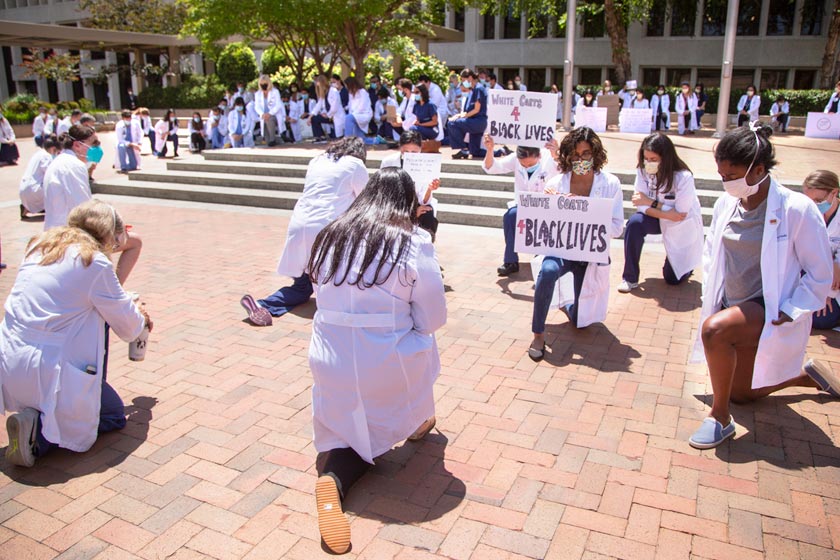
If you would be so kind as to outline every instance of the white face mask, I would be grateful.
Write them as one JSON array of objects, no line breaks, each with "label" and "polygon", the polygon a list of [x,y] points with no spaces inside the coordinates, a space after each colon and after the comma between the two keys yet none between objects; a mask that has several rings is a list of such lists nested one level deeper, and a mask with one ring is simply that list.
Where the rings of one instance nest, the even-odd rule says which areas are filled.
[{"label": "white face mask", "polygon": [[645,172],[649,175],[656,175],[659,169],[660,162],[656,161],[651,161],[645,160],[644,164],[644,168]]},{"label": "white face mask", "polygon": [[722,181],[723,187],[728,194],[739,199],[745,199],[755,194],[758,190],[760,185],[769,175],[768,173],[756,183],[752,185],[748,184],[746,177],[749,173],[754,163],[759,151],[760,145],[759,139],[754,130],[756,141],[756,151],[753,159],[744,177],[728,181]]}]

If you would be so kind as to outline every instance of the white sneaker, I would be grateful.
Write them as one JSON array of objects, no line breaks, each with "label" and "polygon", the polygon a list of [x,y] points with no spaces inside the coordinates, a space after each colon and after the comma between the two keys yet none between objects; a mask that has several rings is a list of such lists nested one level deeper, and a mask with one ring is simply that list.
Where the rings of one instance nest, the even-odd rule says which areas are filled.
[{"label": "white sneaker", "polygon": [[6,461],[11,464],[27,467],[32,467],[35,463],[34,448],[37,436],[35,430],[40,412],[32,408],[25,408],[19,412],[9,416],[6,423],[8,434],[9,444],[6,450]]},{"label": "white sneaker", "polygon": [[623,293],[628,293],[632,290],[638,288],[639,283],[632,283],[625,280],[622,280],[617,289],[618,292]]}]

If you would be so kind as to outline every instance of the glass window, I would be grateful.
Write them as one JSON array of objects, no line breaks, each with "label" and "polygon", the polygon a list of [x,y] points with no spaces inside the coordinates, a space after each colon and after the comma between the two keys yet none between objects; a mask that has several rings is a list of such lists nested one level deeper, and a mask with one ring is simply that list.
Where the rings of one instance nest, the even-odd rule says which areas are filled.
[{"label": "glass window", "polygon": [[668,68],[666,72],[666,85],[675,87],[679,86],[684,82],[690,82],[691,68]]},{"label": "glass window", "polygon": [[742,0],[739,5],[739,9],[737,31],[737,35],[744,35],[749,36],[754,35],[758,35],[759,31],[759,24],[761,8],[761,0]]},{"label": "glass window", "polygon": [[600,87],[601,83],[601,78],[602,72],[600,67],[596,68],[579,68],[579,78],[578,82],[580,85],[587,86]]},{"label": "glass window", "polygon": [[782,89],[786,88],[788,69],[763,69],[761,75],[760,90],[771,89]]},{"label": "glass window", "polygon": [[715,68],[698,68],[697,73],[697,82],[702,84],[706,87],[719,87],[721,80],[721,67]]},{"label": "glass window", "polygon": [[105,60],[106,56],[104,51],[90,51],[90,59],[93,60]]},{"label": "glass window", "polygon": [[770,0],[769,7],[766,35],[771,36],[775,36],[792,35],[796,0]]},{"label": "glass window", "polygon": [[514,14],[511,10],[505,17],[502,23],[503,24],[502,37],[504,39],[521,39],[521,18],[518,14]]},{"label": "glass window", "polygon": [[[565,17],[563,17],[562,20],[563,21],[562,26],[558,18],[554,18],[553,24],[553,30],[552,37],[557,38],[566,38],[566,32]],[[560,3],[565,6],[565,2]]]},{"label": "glass window", "polygon": [[603,0],[593,0],[585,3],[586,11],[581,17],[583,24],[583,37],[588,38],[599,38],[604,36],[606,31],[603,7]]},{"label": "glass window", "polygon": [[802,10],[802,18],[800,34],[808,36],[821,35],[822,31],[822,25],[825,9],[824,0],[804,0]]},{"label": "glass window", "polygon": [[546,73],[545,68],[527,68],[525,71],[524,83],[529,91],[542,92],[546,89],[545,83],[546,77]]},{"label": "glass window", "polygon": [[495,39],[495,17],[491,14],[482,15],[482,39]]},{"label": "glass window", "polygon": [[671,36],[693,36],[694,32],[697,9],[697,5],[695,1],[681,0],[673,0],[671,16]]},{"label": "glass window", "polygon": [[816,70],[810,69],[796,69],[794,75],[794,89],[810,89],[814,88],[816,80]]},{"label": "glass window", "polygon": [[615,92],[619,90],[625,85],[619,83],[617,71],[614,67],[609,67],[607,70],[607,78],[613,86]]},{"label": "glass window", "polygon": [[641,86],[650,87],[654,87],[659,84],[660,74],[660,68],[642,68]]},{"label": "glass window", "polygon": [[513,82],[515,77],[519,72],[518,68],[501,68],[500,71],[501,73],[499,77],[498,82],[503,88],[507,88],[507,82],[509,81]]},{"label": "glass window", "polygon": [[534,17],[534,21],[528,20],[528,38],[546,38],[548,35],[548,31],[549,19],[547,15],[539,15]]},{"label": "glass window", "polygon": [[727,6],[727,2],[722,0],[705,0],[702,28],[702,36],[723,36],[725,31],[725,25]]},{"label": "glass window", "polygon": [[465,9],[461,9],[455,10],[454,17],[454,28],[459,31],[465,31]]},{"label": "glass window", "polygon": [[650,37],[660,37],[664,36],[665,19],[667,0],[654,0],[650,12],[647,22],[647,30],[646,35]]},{"label": "glass window", "polygon": [[732,89],[739,89],[744,90],[749,86],[754,84],[754,78],[755,74],[753,69],[733,69],[732,84]]}]

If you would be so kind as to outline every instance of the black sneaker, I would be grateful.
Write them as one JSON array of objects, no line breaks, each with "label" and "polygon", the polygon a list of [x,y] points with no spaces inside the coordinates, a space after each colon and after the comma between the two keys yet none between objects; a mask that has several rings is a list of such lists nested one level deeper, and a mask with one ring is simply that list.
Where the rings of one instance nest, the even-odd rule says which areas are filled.
[{"label": "black sneaker", "polygon": [[464,159],[468,159],[469,157],[469,152],[464,150],[462,150],[457,152],[452,155],[452,159],[455,159],[459,160]]},{"label": "black sneaker", "polygon": [[497,272],[499,276],[508,276],[511,274],[519,272],[519,263],[504,263],[502,266],[498,267]]}]

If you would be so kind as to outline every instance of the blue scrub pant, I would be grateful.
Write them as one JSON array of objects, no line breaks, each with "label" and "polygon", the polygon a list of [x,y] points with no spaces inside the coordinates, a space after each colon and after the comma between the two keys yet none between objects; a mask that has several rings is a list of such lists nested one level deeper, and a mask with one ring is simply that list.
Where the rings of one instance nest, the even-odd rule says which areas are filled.
[{"label": "blue scrub pant", "polygon": [[[625,262],[622,279],[630,283],[638,283],[640,274],[640,258],[646,235],[661,235],[660,220],[637,211],[628,221],[625,230],[624,244]],[[688,272],[681,278],[677,277],[666,257],[663,267],[663,277],[668,285],[677,285],[685,281],[691,276],[692,272]]]},{"label": "blue scrub pant", "polygon": [[517,214],[517,206],[513,206],[507,210],[503,217],[503,224],[505,244],[504,258],[503,263],[519,263],[519,254],[515,252],[515,241]]},{"label": "blue scrub pant", "polygon": [[823,316],[817,316],[816,311],[813,315],[812,329],[829,330],[837,327],[840,322],[840,304],[836,299],[832,299],[832,309],[827,311]]},{"label": "blue scrub pant", "polygon": [[124,143],[120,143],[117,147],[118,152],[120,169],[123,171],[132,171],[137,169],[137,162],[135,150],[131,147]]},{"label": "blue scrub pant", "polygon": [[258,305],[266,309],[273,316],[278,317],[283,315],[295,307],[308,301],[314,292],[311,280],[305,273],[302,277],[293,278],[292,286],[283,287],[267,298],[261,299],[257,301]]},{"label": "blue scrub pant", "polygon": [[487,151],[482,147],[483,143],[483,137],[487,124],[487,118],[475,116],[474,117],[464,118],[449,122],[450,147],[459,151],[468,147],[464,140],[466,134],[470,133],[469,146],[469,153],[475,157],[484,157]]}]

